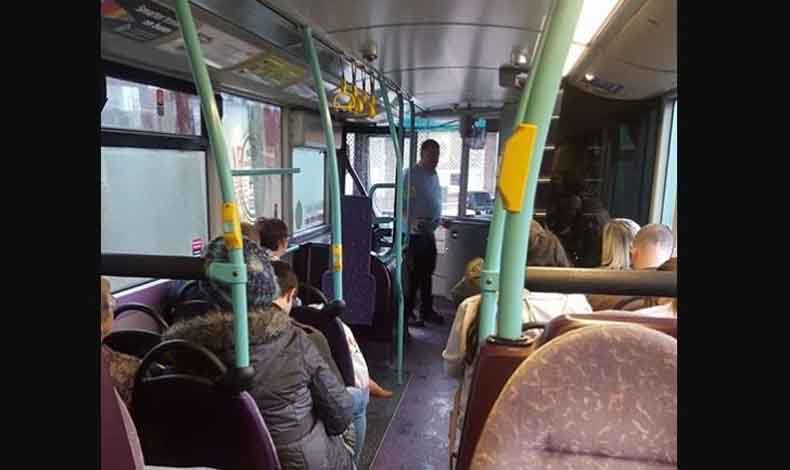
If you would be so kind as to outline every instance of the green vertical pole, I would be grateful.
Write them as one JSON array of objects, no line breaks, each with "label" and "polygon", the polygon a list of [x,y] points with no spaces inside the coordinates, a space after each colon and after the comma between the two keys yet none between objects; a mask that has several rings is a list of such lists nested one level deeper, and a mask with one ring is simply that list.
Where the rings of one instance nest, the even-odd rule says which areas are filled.
[{"label": "green vertical pole", "polygon": [[581,10],[583,0],[558,0],[555,5],[555,9],[548,23],[545,41],[539,63],[533,68],[534,81],[524,121],[537,126],[537,133],[529,168],[522,212],[508,214],[505,226],[503,241],[503,253],[507,255],[502,261],[501,272],[501,293],[499,299],[497,330],[497,337],[514,340],[521,337],[522,316],[521,309],[529,231],[534,209],[536,185],[552,114],[556,100],[556,96],[562,76],[562,71]]},{"label": "green vertical pole", "polygon": [[[495,315],[497,299],[499,288],[499,279],[503,238],[506,218],[507,214],[504,209],[500,195],[497,190],[487,241],[485,259],[480,279],[481,287],[481,302],[479,312],[479,319],[478,344],[482,345],[487,337],[495,333]],[[513,126],[505,131],[509,137],[523,120],[526,111],[534,81],[536,67],[540,60],[545,42],[541,40],[538,44],[533,65],[521,95],[517,110],[514,119]]]},{"label": "green vertical pole", "polygon": [[393,233],[394,239],[394,248],[396,256],[395,293],[397,316],[396,363],[397,380],[400,385],[403,380],[403,357],[404,335],[404,305],[402,281],[402,258],[403,254],[402,239],[403,205],[402,190],[403,156],[400,141],[391,107],[387,88],[384,82],[380,77],[380,90],[384,103],[390,131],[396,155],[396,170],[395,174],[396,202]]},{"label": "green vertical pole", "polygon": [[332,248],[332,276],[334,299],[343,300],[342,265],[342,236],[341,213],[341,203],[338,166],[332,123],[317,54],[314,46],[311,28],[307,25],[304,29],[304,42],[315,85],[319,100],[319,107],[326,143],[330,169],[330,201]]},{"label": "green vertical pole", "polygon": [[[409,169],[413,168],[416,164],[417,146],[416,117],[414,100],[410,99],[410,112],[411,128],[409,165]],[[411,210],[409,192],[410,194],[410,181],[404,179],[403,185],[404,191],[403,190],[405,201],[405,215],[407,224],[405,224],[408,230],[408,222]],[[406,238],[405,250],[406,248],[408,251],[409,242],[409,238]]]},{"label": "green vertical pole", "polygon": [[176,0],[176,11],[192,71],[201,100],[201,105],[205,119],[212,151],[217,167],[223,201],[223,231],[231,263],[212,263],[208,270],[209,276],[231,285],[234,316],[235,359],[237,368],[249,368],[249,354],[246,286],[246,267],[244,261],[238,212],[235,205],[234,187],[220,118],[207,68],[204,62],[193,17],[187,0]]}]

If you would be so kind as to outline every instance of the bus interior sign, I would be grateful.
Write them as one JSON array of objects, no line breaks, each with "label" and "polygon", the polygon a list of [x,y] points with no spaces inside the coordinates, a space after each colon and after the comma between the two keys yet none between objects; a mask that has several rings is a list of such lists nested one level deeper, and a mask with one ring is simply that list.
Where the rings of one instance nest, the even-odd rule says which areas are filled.
[{"label": "bus interior sign", "polygon": [[178,23],[174,12],[168,8],[150,0],[101,0],[101,6],[102,24],[105,29],[132,40],[140,42],[149,42],[178,32]]}]

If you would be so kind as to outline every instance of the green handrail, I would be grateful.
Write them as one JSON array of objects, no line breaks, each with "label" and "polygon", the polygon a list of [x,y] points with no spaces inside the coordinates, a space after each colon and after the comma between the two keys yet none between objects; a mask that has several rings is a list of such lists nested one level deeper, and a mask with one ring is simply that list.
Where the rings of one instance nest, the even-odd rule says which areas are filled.
[{"label": "green handrail", "polygon": [[521,310],[530,223],[533,216],[536,185],[552,114],[555,104],[563,69],[582,7],[583,0],[558,0],[555,4],[555,9],[548,22],[545,40],[539,63],[533,68],[534,81],[525,115],[524,122],[537,125],[537,133],[529,165],[522,210],[515,213],[508,213],[503,238],[503,253],[507,254],[502,261],[501,272],[501,292],[498,302],[497,336],[505,339],[516,340],[521,338],[522,315]]},{"label": "green handrail", "polygon": [[319,100],[319,108],[327,149],[327,156],[329,160],[330,204],[332,239],[332,281],[335,300],[343,300],[342,263],[343,256],[342,247],[341,201],[338,165],[331,118],[329,111],[329,106],[321,74],[320,66],[312,37],[312,29],[306,25],[303,30],[305,47]]},{"label": "green handrail", "polygon": [[395,207],[393,235],[393,248],[396,259],[396,265],[394,285],[395,289],[397,329],[396,334],[396,372],[398,385],[403,383],[403,357],[404,335],[404,303],[402,281],[402,261],[403,253],[401,236],[403,217],[402,187],[403,174],[403,156],[398,131],[395,124],[387,88],[379,76],[381,94],[384,103],[396,157],[395,182]]},{"label": "green handrail", "polygon": [[213,156],[216,161],[223,201],[223,232],[230,259],[229,263],[211,263],[207,270],[208,277],[231,285],[234,320],[234,342],[236,367],[240,369],[249,367],[249,353],[246,285],[246,267],[244,262],[243,249],[239,217],[235,202],[234,187],[227,153],[228,149],[223,134],[221,122],[210,79],[202,54],[194,21],[187,0],[176,0],[176,12],[185,44],[194,79],[201,99],[201,105],[206,123]]},{"label": "green handrail", "polygon": [[[478,314],[479,318],[478,345],[482,345],[488,336],[494,334],[496,321],[495,316],[499,282],[503,238],[506,218],[506,214],[499,191],[496,191],[494,206],[488,234],[484,264],[480,275],[481,295],[481,302]],[[534,62],[526,84],[522,92],[514,120],[512,128],[503,130],[508,134],[501,140],[506,141],[515,130],[519,124],[523,121],[534,81],[536,67],[540,60],[545,42],[543,39],[538,44]]]}]

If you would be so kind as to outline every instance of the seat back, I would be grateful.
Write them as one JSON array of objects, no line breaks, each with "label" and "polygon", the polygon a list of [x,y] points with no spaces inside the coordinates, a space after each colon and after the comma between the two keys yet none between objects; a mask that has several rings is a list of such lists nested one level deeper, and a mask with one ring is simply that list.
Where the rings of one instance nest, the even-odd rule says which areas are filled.
[{"label": "seat back", "polygon": [[636,315],[631,312],[613,311],[603,311],[590,314],[568,314],[557,317],[547,324],[541,335],[537,340],[537,348],[557,337],[571,331],[587,326],[615,323],[628,323],[641,325],[659,331],[676,338],[677,334],[677,318],[670,318],[652,317]]},{"label": "seat back", "polygon": [[134,414],[147,464],[182,467],[187,466],[206,466],[230,470],[271,470],[280,468],[275,446],[255,402],[247,392],[235,393],[221,390],[208,380],[194,376],[173,374],[146,379],[141,386],[135,389]]},{"label": "seat back", "polygon": [[183,321],[204,315],[215,309],[214,305],[207,301],[203,300],[187,300],[174,305],[171,311],[171,316],[173,323]]},{"label": "seat back", "polygon": [[101,359],[100,370],[101,393],[100,398],[101,442],[101,470],[142,470],[142,456],[139,452],[139,448],[135,449],[132,444],[122,410],[123,404],[116,393],[106,364]]},{"label": "seat back", "polygon": [[120,330],[118,331],[113,331],[104,338],[103,343],[115,351],[142,359],[147,353],[162,341],[161,335],[147,330]]},{"label": "seat back", "polygon": [[[226,470],[278,470],[280,466],[275,447],[258,408],[249,393],[230,391],[220,386],[218,378],[225,370],[220,361],[204,348],[181,340],[174,340],[162,343],[149,353],[144,360],[137,377],[134,391],[133,414],[147,463],[153,465],[182,467],[205,466]],[[147,369],[163,358],[176,359],[175,373],[153,377],[147,377]],[[214,370],[203,377],[181,373],[191,367],[180,367],[179,362],[189,361],[188,355],[199,355],[198,359],[204,363],[201,370]]]},{"label": "seat back", "polygon": [[456,469],[463,470],[469,469],[474,451],[484,424],[500,392],[507,381],[524,360],[540,347],[557,337],[585,326],[625,323],[641,325],[677,337],[677,319],[639,316],[626,312],[606,311],[589,314],[563,315],[555,318],[547,324],[543,332],[532,344],[522,347],[488,343],[483,344],[478,353],[470,385],[469,396],[461,434]]},{"label": "seat back", "polygon": [[471,463],[471,470],[493,469],[604,468],[623,470],[674,468],[677,464],[677,340],[668,335],[644,326],[620,323],[603,323],[574,330],[552,340],[540,347],[518,367],[499,395],[486,422]]},{"label": "seat back", "polygon": [[291,311],[291,317],[298,322],[313,327],[322,333],[327,340],[333,358],[342,376],[346,386],[354,386],[355,382],[352,358],[345,332],[338,318],[327,315],[325,311],[309,307],[303,306],[301,307],[293,307]]},{"label": "seat back", "polygon": [[168,324],[155,309],[147,305],[139,303],[126,303],[115,308],[112,331],[116,331],[133,329],[140,330],[146,330],[157,334],[161,334],[168,328]]},{"label": "seat back", "polygon": [[[342,320],[349,325],[370,325],[374,322],[376,290],[376,281],[371,272],[371,200],[363,196],[342,196],[342,217],[344,221],[342,232],[343,247],[342,256],[344,301],[348,304]],[[333,273],[329,270],[322,274],[321,286],[328,299],[333,299],[332,277]]]},{"label": "seat back", "polygon": [[[388,265],[375,255],[370,255],[370,273],[375,281],[376,287],[374,292],[367,292],[363,294],[374,298],[374,311],[372,323],[368,325],[363,324],[349,325],[358,339],[362,338],[382,342],[392,342],[394,338],[395,318],[393,285],[394,263]],[[293,256],[293,268],[300,281],[316,286],[322,284],[322,275],[329,267],[329,245],[317,243],[306,243],[301,245],[299,250]],[[352,279],[351,283],[356,282]]]}]

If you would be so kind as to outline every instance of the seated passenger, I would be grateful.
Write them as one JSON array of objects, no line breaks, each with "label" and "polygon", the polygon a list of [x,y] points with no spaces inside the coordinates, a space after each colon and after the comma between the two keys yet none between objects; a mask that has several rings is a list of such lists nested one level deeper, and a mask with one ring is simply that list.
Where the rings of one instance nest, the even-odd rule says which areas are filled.
[{"label": "seated passenger", "polygon": [[[640,228],[632,219],[618,218],[607,223],[603,231],[602,248],[602,259],[601,268],[616,270],[631,270],[631,250],[633,241]],[[594,311],[609,310],[626,300],[627,296],[600,294],[588,294],[587,298]]]},{"label": "seated passenger", "polygon": [[[115,351],[103,344],[101,350],[102,359],[108,367],[109,374],[118,393],[128,408],[131,403],[135,376],[141,362],[139,358]],[[105,278],[101,276],[101,341],[112,331],[115,304],[115,300],[111,293],[110,282]]]},{"label": "seated passenger", "polygon": [[280,257],[284,256],[288,247],[289,237],[289,232],[288,227],[285,222],[279,219],[269,218],[261,218],[256,222],[260,235],[260,245],[269,252],[270,257],[274,260],[278,260]]},{"label": "seated passenger", "polygon": [[601,267],[605,269],[622,270],[627,270],[631,269],[631,250],[633,241],[640,229],[639,225],[631,219],[623,218],[617,218],[608,222],[604,228],[602,243],[602,260]]},{"label": "seated passenger", "polygon": [[457,306],[467,298],[481,293],[480,278],[484,263],[484,258],[475,258],[467,263],[463,277],[451,290],[451,294],[455,305]]},{"label": "seated passenger", "polygon": [[[677,298],[667,297],[652,297],[648,299],[648,307],[634,311],[634,314],[647,316],[666,317],[677,317]],[[670,259],[659,267],[657,271],[677,272],[677,258],[675,257]]]},{"label": "seated passenger", "polygon": [[600,265],[602,257],[602,236],[604,228],[611,218],[608,212],[601,201],[596,197],[583,197],[582,202],[582,212],[576,221],[574,230],[578,235],[578,245],[575,250],[579,255],[579,261],[576,265],[579,267],[585,267],[592,268]]},{"label": "seated passenger", "polygon": [[257,224],[251,224],[243,221],[240,225],[241,225],[242,236],[260,245],[261,244],[260,235],[260,230]]},{"label": "seated passenger", "polygon": [[[352,451],[343,441],[341,435],[352,421],[352,399],[305,332],[293,323],[283,310],[272,305],[278,294],[277,282],[268,257],[260,246],[248,240],[244,240],[244,257],[247,268],[247,290],[250,354],[251,363],[255,371],[252,387],[249,391],[258,406],[270,432],[283,469],[353,469]],[[201,281],[202,286],[223,309],[172,326],[165,335],[165,339],[182,339],[202,345],[212,351],[229,367],[234,367],[234,335],[230,286],[212,281]],[[228,262],[229,256],[221,237],[211,241],[206,250],[206,261]]]},{"label": "seated passenger", "polygon": [[[350,328],[340,320],[345,336],[343,340],[347,342],[353,363],[354,375],[354,386],[346,386],[347,391],[352,395],[354,401],[353,422],[357,437],[354,441],[355,459],[357,463],[364,444],[366,432],[366,412],[370,394],[374,389],[377,396],[390,397],[393,393],[381,388],[369,375],[367,364]],[[281,261],[273,261],[273,265],[281,291],[281,296],[274,302],[287,312],[297,308],[314,315],[322,315],[323,313],[320,309],[309,307],[295,307],[293,301],[297,297],[298,280],[290,265]],[[333,356],[338,352],[332,351],[327,351],[328,361],[334,363]],[[324,334],[318,333],[322,338],[326,342]],[[336,319],[327,317],[331,322]],[[336,372],[340,377],[340,371]]]},{"label": "seated passenger", "polygon": [[[476,357],[479,322],[477,317],[482,295],[478,294],[463,301],[458,308],[443,354],[446,374],[460,379],[459,387],[456,393],[456,405],[450,423],[450,449],[452,454],[458,451],[456,435],[462,427],[473,369],[472,365]],[[584,295],[576,294],[533,292],[523,289],[522,322],[548,322],[559,315],[577,313],[591,313],[592,310]],[[570,263],[558,238],[533,220],[530,231],[528,254],[528,266],[569,267]],[[530,334],[537,335],[536,329]]]},{"label": "seated passenger", "polygon": [[[529,245],[527,256],[527,266],[542,267],[573,267],[559,239],[550,230],[545,228],[533,219],[530,226]],[[452,288],[451,293],[456,304],[460,304],[464,299],[481,293],[480,278],[483,268],[484,260],[476,257],[467,264],[465,273],[461,280]]]},{"label": "seated passenger", "polygon": [[637,270],[652,269],[658,268],[672,256],[674,245],[674,237],[672,231],[668,226],[660,224],[650,224],[641,228],[634,239],[631,251],[632,263],[633,269]]}]

